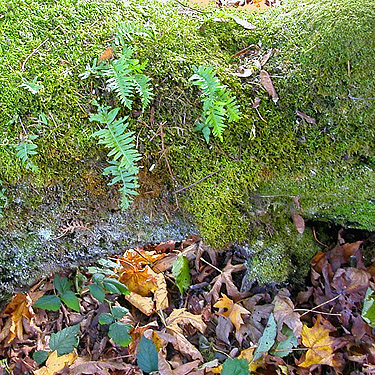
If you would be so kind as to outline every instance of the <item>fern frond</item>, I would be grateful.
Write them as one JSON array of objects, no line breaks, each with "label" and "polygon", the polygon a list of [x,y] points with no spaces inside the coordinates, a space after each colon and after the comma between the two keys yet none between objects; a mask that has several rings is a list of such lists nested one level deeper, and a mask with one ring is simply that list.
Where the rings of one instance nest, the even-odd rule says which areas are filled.
[{"label": "fern frond", "polygon": [[141,99],[142,107],[143,111],[151,101],[152,97],[153,97],[152,88],[150,82],[150,78],[147,76],[143,74],[137,74],[133,76],[134,89],[135,88]]},{"label": "fern frond", "polygon": [[124,46],[125,44],[125,40],[129,41],[130,42],[134,39],[132,35],[142,36],[152,38],[154,37],[154,33],[152,29],[150,27],[146,27],[136,22],[133,22],[129,23],[120,23],[116,30],[115,37],[116,42]]},{"label": "fern frond", "polygon": [[32,140],[36,139],[38,135],[31,135],[25,140],[21,142],[15,146],[17,152],[16,156],[24,163],[26,168],[30,169],[34,172],[38,170],[38,167],[34,164],[30,158],[32,155],[36,155],[38,151],[34,151],[36,150],[38,146],[36,144],[32,143]]},{"label": "fern frond", "polygon": [[213,67],[201,66],[199,68],[193,67],[194,73],[190,78],[193,84],[198,86],[202,91],[201,95],[203,104],[203,111],[202,115],[203,123],[195,129],[202,131],[202,132],[207,143],[209,142],[210,128],[212,132],[221,141],[223,141],[223,132],[226,126],[226,121],[231,122],[239,120],[241,113],[237,104],[235,97],[231,95],[231,91],[226,86],[222,85],[216,76],[216,72]]},{"label": "fern frond", "polygon": [[[118,107],[108,113],[103,115],[103,117],[108,119],[107,126],[91,135],[99,138],[99,144],[104,144],[106,148],[110,149],[108,156],[113,158],[114,161],[118,161],[121,167],[127,168],[130,172],[135,173],[137,168],[135,166],[141,157],[135,148],[134,142],[135,138],[133,131],[125,132],[128,126],[126,121],[128,117],[121,118],[114,121],[113,113],[118,113]],[[95,119],[95,117],[91,117],[90,120]],[[103,109],[99,112],[104,112]]]},{"label": "fern frond", "polygon": [[[123,184],[119,190],[121,194],[121,208],[125,210],[128,208],[133,199],[132,196],[138,195],[138,192],[135,190],[139,187],[138,183],[138,179],[136,175],[125,168],[121,166],[119,162],[112,160],[114,161],[110,161],[110,166],[106,168],[103,172],[104,175],[111,175],[113,178],[109,185],[114,185],[112,184],[118,183]],[[135,172],[138,173],[138,168]]]},{"label": "fern frond", "polygon": [[131,76],[132,71],[129,68],[129,62],[127,56],[122,56],[121,58],[112,62],[108,69],[104,72],[104,76],[108,77],[107,82],[108,86],[111,91],[115,91],[118,95],[122,104],[126,107],[130,109],[131,108],[133,92],[133,80]]}]

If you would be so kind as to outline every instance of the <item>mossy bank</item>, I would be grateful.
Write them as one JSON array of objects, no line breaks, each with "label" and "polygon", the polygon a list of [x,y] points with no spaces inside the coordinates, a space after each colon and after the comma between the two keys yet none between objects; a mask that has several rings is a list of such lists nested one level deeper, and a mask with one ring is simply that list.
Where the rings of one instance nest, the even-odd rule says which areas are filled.
[{"label": "mossy bank", "polygon": [[[92,222],[97,216],[109,218],[116,206],[116,189],[106,187],[107,180],[101,173],[106,164],[105,152],[90,135],[98,128],[87,119],[94,110],[93,100],[119,106],[116,97],[105,89],[104,81],[82,80],[79,76],[93,60],[113,44],[114,31],[120,22],[134,22],[152,27],[154,38],[136,36],[128,43],[136,48],[136,56],[141,62],[148,60],[146,72],[152,79],[154,94],[153,103],[141,114],[141,102],[122,114],[130,116],[132,129],[137,133],[137,149],[142,153],[139,196],[129,211],[153,215],[166,205],[171,212],[176,209],[191,219],[205,241],[218,248],[224,248],[234,242],[248,242],[253,251],[252,277],[261,281],[282,281],[304,265],[317,248],[310,231],[300,236],[291,223],[294,196],[299,196],[300,214],[307,219],[331,221],[343,226],[374,230],[375,216],[374,178],[375,46],[375,7],[359,1],[284,1],[283,5],[263,13],[243,13],[239,10],[218,9],[195,11],[174,2],[66,1],[0,1],[0,81],[2,88],[0,95],[0,178],[9,204],[4,209],[3,231],[12,226],[29,230],[26,224],[36,219],[45,203],[45,192],[61,191],[55,203],[58,212],[73,208],[71,218]],[[193,131],[201,112],[199,91],[189,83],[193,65],[214,65],[221,81],[234,92],[242,113],[241,120],[227,127],[223,143],[212,137],[208,145],[201,134]],[[36,135],[37,154],[32,158],[39,171],[31,172],[17,159],[14,146],[29,135]],[[275,104],[261,86],[258,63],[271,48],[274,52],[263,68],[269,73],[279,97]],[[262,272],[261,264],[267,266],[277,257],[283,277]],[[235,76],[240,66],[255,70],[247,79]],[[33,81],[42,87],[34,94],[20,85]],[[256,29],[248,30],[233,20],[235,16],[250,22]],[[254,45],[245,57],[232,55],[250,45]],[[18,187],[23,184],[29,186],[20,203]],[[308,121],[297,115],[297,111],[316,119]],[[253,108],[255,98],[260,98],[259,107]],[[191,186],[178,193],[172,192]]]}]

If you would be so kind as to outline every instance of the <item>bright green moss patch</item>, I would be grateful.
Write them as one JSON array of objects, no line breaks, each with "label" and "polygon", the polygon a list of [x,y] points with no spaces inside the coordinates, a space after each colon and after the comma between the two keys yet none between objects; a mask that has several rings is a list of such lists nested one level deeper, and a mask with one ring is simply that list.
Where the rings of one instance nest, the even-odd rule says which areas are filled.
[{"label": "bright green moss patch", "polygon": [[[260,281],[273,280],[267,270],[262,277],[258,271],[265,258],[277,263],[278,282],[283,280],[312,255],[312,248],[291,231],[288,199],[270,198],[272,205],[265,208],[254,204],[254,195],[300,195],[303,216],[374,231],[374,160],[375,78],[373,74],[375,57],[375,8],[360,1],[309,0],[303,4],[295,0],[285,0],[284,5],[267,12],[241,15],[256,26],[256,30],[246,30],[231,19],[239,10],[218,10],[196,13],[175,3],[106,1],[0,1],[0,85],[0,177],[5,185],[13,185],[27,175],[31,184],[42,189],[56,184],[63,186],[62,203],[74,199],[85,205],[87,201],[106,200],[106,180],[100,175],[106,164],[104,151],[90,136],[97,128],[88,121],[94,99],[105,105],[118,106],[117,98],[106,90],[104,81],[81,80],[78,76],[92,60],[113,43],[113,34],[118,23],[134,21],[152,26],[155,38],[137,37],[129,43],[137,49],[135,58],[148,63],[145,73],[151,77],[155,95],[150,107],[140,115],[141,103],[137,101],[131,111],[122,111],[121,115],[130,115],[131,129],[136,132],[138,149],[143,154],[140,195],[132,209],[139,209],[145,197],[163,198],[171,205],[177,205],[193,217],[204,240],[217,247],[224,247],[235,241],[264,242],[253,254],[254,278]],[[208,146],[201,135],[193,130],[202,110],[198,90],[187,81],[193,73],[192,65],[213,65],[222,83],[227,85],[236,96],[242,115],[241,120],[228,126],[223,133],[223,143],[213,138]],[[251,60],[259,59],[274,47],[274,54],[263,68],[270,74],[280,99],[275,105],[262,87],[257,69],[250,78],[240,78],[234,75],[240,65],[252,65]],[[32,159],[40,170],[32,174],[16,159],[13,144],[18,143],[20,135],[37,135],[38,154]],[[30,82],[35,78],[43,87],[36,95],[19,86],[26,81]],[[253,56],[231,58],[233,54],[250,45],[256,45]],[[263,233],[264,214],[278,236],[272,237]],[[296,115],[297,110],[316,119],[316,123],[309,123]],[[34,199],[30,191],[31,208],[44,198]],[[262,99],[256,111],[252,106],[256,97]],[[177,202],[172,192],[185,187],[177,196]],[[229,22],[216,22],[214,18],[226,18]],[[42,113],[48,122],[37,121]],[[76,186],[86,186],[79,192]]]}]

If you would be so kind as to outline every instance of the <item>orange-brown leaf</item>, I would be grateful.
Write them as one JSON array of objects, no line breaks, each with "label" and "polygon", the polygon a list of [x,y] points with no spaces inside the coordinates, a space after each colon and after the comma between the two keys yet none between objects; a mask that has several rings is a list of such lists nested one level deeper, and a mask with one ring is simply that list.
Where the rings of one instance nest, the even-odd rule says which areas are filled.
[{"label": "orange-brown leaf", "polygon": [[299,366],[302,367],[308,367],[312,365],[325,364],[334,367],[336,366],[334,358],[333,349],[334,338],[329,336],[330,332],[332,331],[324,322],[320,315],[318,315],[317,320],[312,328],[309,328],[305,325],[303,326],[301,336],[303,345],[309,349],[306,354],[305,359]]},{"label": "orange-brown leaf", "polygon": [[58,351],[53,351],[55,352],[51,353],[46,362],[46,365],[39,369],[34,371],[34,375],[54,375],[61,371],[65,366],[69,366],[70,365],[76,360],[77,356],[74,352],[58,357],[57,352]]},{"label": "orange-brown leaf", "polygon": [[98,60],[100,61],[98,62],[103,61],[105,61],[110,60],[113,56],[113,52],[114,52],[112,47],[108,47],[100,56]]},{"label": "orange-brown leaf", "polygon": [[229,318],[232,322],[236,328],[236,330],[239,330],[241,325],[245,323],[243,321],[241,315],[242,314],[251,314],[248,310],[241,306],[237,303],[235,303],[229,298],[224,294],[222,294],[222,298],[218,299],[220,300],[213,305],[215,306],[213,307],[226,309],[226,311],[218,313],[218,314]]},{"label": "orange-brown leaf", "polygon": [[11,316],[10,337],[8,343],[12,341],[16,336],[19,340],[23,340],[23,317],[30,321],[35,314],[32,308],[32,301],[29,296],[21,293],[16,294],[12,300],[6,307],[3,314],[8,314]]},{"label": "orange-brown leaf", "polygon": [[155,272],[148,266],[146,266],[141,270],[135,268],[126,270],[120,274],[119,281],[125,284],[130,291],[140,295],[144,297],[148,296],[152,292],[154,292],[157,288],[157,281]]}]

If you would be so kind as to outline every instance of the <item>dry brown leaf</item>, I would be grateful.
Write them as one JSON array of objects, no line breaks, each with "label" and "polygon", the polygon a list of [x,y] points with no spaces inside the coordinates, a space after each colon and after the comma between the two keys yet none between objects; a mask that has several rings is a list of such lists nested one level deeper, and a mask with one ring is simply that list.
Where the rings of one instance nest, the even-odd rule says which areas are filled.
[{"label": "dry brown leaf", "polygon": [[232,331],[233,329],[233,325],[230,319],[220,315],[218,318],[218,323],[216,327],[216,336],[217,338],[225,343],[230,346],[229,335]]},{"label": "dry brown leaf", "polygon": [[273,310],[274,317],[277,323],[279,333],[281,330],[284,323],[291,329],[292,329],[296,337],[299,338],[301,334],[302,328],[302,323],[300,319],[300,315],[294,311],[294,305],[292,301],[289,297],[289,293],[286,289],[282,289],[275,297],[273,302],[274,304],[274,312]]},{"label": "dry brown leaf", "polygon": [[122,362],[110,361],[91,361],[87,358],[79,357],[69,368],[67,375],[79,375],[83,374],[92,375],[97,375],[110,374],[108,370],[117,371],[121,372],[121,374],[124,370],[126,374],[130,373],[133,375],[143,375],[142,371],[136,366]]},{"label": "dry brown leaf", "polygon": [[11,302],[5,307],[4,314],[11,315],[10,337],[7,343],[10,343],[16,336],[19,340],[23,341],[23,331],[24,333],[23,324],[23,320],[24,318],[31,322],[31,320],[35,314],[32,308],[32,301],[29,295],[18,293],[13,297]]},{"label": "dry brown leaf", "polygon": [[214,284],[211,290],[208,294],[208,298],[210,299],[210,297],[215,301],[219,300],[219,295],[222,285],[225,284],[227,291],[229,296],[235,299],[241,299],[241,294],[238,289],[233,282],[232,277],[232,273],[240,272],[246,269],[245,264],[232,265],[229,261],[222,271],[222,273],[213,280]]},{"label": "dry brown leaf", "polygon": [[305,229],[305,222],[302,216],[298,214],[294,211],[293,210],[292,215],[293,222],[296,228],[298,233],[303,234]]},{"label": "dry brown leaf", "polygon": [[184,308],[179,309],[174,309],[170,315],[166,320],[166,325],[168,330],[173,330],[171,331],[182,333],[182,329],[180,325],[190,324],[191,325],[203,334],[206,329],[206,325],[203,321],[201,315],[195,315],[189,312]]},{"label": "dry brown leaf", "polygon": [[130,293],[130,294],[125,296],[125,299],[138,309],[143,313],[148,316],[152,315],[154,311],[154,303],[152,298],[150,297],[143,297],[135,293],[131,292]]},{"label": "dry brown leaf", "polygon": [[144,268],[140,270],[136,268],[128,269],[121,269],[121,273],[118,280],[125,284],[130,291],[140,295],[144,297],[148,296],[151,292],[155,292],[157,289],[157,283],[156,274],[149,266],[145,266]]},{"label": "dry brown leaf", "polygon": [[298,116],[303,119],[310,124],[316,124],[316,119],[312,117],[311,117],[304,113],[297,110],[296,112],[297,116]]},{"label": "dry brown leaf", "polygon": [[246,68],[240,67],[239,70],[240,71],[233,74],[241,78],[247,78],[251,76],[254,72],[254,69],[252,68]]},{"label": "dry brown leaf", "polygon": [[303,325],[301,336],[303,345],[309,349],[306,354],[303,362],[298,365],[301,367],[308,367],[312,365],[316,365],[323,364],[335,367],[337,364],[333,357],[334,357],[333,350],[334,352],[333,346],[335,339],[328,334],[333,331],[328,328],[323,319],[319,314],[315,323],[313,327],[309,328],[305,325]]},{"label": "dry brown leaf", "polygon": [[146,325],[142,326],[133,327],[129,332],[132,338],[132,339],[128,347],[128,350],[129,354],[135,356],[136,354],[136,350],[139,342],[144,332],[152,328],[158,328],[158,324],[156,321],[152,321]]},{"label": "dry brown leaf", "polygon": [[98,60],[99,62],[104,61],[110,60],[113,56],[113,52],[114,52],[112,47],[108,47],[107,49],[103,51],[103,52],[100,56]]},{"label": "dry brown leaf", "polygon": [[54,375],[61,371],[65,366],[69,366],[76,360],[77,356],[75,352],[74,352],[64,355],[58,357],[57,352],[58,351],[53,351],[49,356],[46,362],[46,363],[47,364],[38,370],[34,370],[34,374],[37,375]]},{"label": "dry brown leaf", "polygon": [[214,249],[200,241],[197,250],[197,252],[195,260],[195,267],[197,272],[198,272],[200,268],[199,264],[201,258],[205,252],[207,252],[210,258],[212,265],[216,266],[217,264],[217,253]]},{"label": "dry brown leaf", "polygon": [[243,307],[237,303],[235,303],[224,294],[222,294],[222,298],[218,299],[220,300],[213,305],[215,306],[213,307],[226,309],[227,310],[223,312],[219,312],[218,314],[223,316],[229,318],[234,325],[237,331],[239,330],[241,325],[244,324],[241,315],[244,314],[250,315],[250,312]]},{"label": "dry brown leaf", "polygon": [[169,306],[168,296],[167,285],[163,274],[160,273],[155,276],[156,278],[157,284],[157,288],[154,294],[154,298],[157,311],[167,309]]},{"label": "dry brown leaf", "polygon": [[262,85],[266,90],[271,97],[275,104],[279,99],[279,98],[272,81],[270,76],[267,71],[263,70],[260,71],[261,83]]},{"label": "dry brown leaf", "polygon": [[270,48],[266,54],[262,56],[260,63],[260,64],[262,67],[267,63],[269,59],[272,55],[274,52],[274,48]]}]

